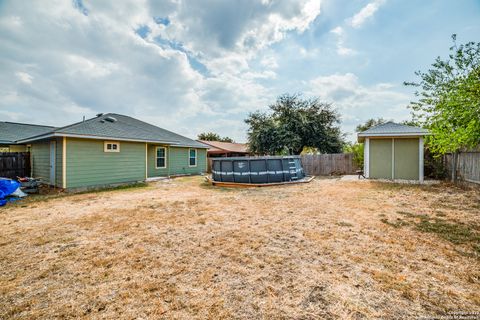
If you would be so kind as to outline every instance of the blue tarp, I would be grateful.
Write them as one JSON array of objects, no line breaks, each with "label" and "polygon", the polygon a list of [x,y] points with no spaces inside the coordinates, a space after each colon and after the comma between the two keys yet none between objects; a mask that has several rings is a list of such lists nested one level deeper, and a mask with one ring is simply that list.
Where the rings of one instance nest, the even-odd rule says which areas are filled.
[{"label": "blue tarp", "polygon": [[7,199],[5,198],[14,192],[20,187],[20,183],[16,181],[8,179],[0,179],[0,206],[4,206],[8,201],[12,201],[11,199]]}]

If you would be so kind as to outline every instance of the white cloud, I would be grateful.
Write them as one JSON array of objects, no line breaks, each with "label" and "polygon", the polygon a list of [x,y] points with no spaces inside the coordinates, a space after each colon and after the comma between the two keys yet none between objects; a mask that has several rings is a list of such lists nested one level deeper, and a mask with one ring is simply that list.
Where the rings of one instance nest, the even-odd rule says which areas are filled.
[{"label": "white cloud", "polygon": [[375,0],[371,2],[370,2],[351,18],[350,23],[351,27],[357,28],[361,27],[369,18],[371,18],[380,7],[382,5],[385,3],[385,0]]},{"label": "white cloud", "polygon": [[345,33],[343,28],[339,26],[337,26],[337,27],[331,30],[330,32],[337,36],[336,47],[336,51],[339,55],[344,56],[349,56],[357,54],[355,53],[357,52],[353,49],[349,48],[345,45]]},{"label": "white cloud", "polygon": [[[85,2],[86,9],[76,8],[71,1],[56,0],[48,5],[37,2],[10,1],[3,4],[0,14],[0,112],[1,120],[9,120],[62,125],[81,120],[83,115],[92,116],[99,112],[116,112],[130,115],[191,137],[204,130],[214,130],[240,141],[245,139],[245,125],[243,121],[247,113],[268,106],[279,93],[272,79],[285,79],[285,61],[274,45],[308,29],[320,13],[320,0],[260,1],[248,0],[233,2],[208,0],[186,1],[168,0],[157,2],[144,0],[115,2],[95,1]],[[306,90],[305,94],[334,102],[340,108],[347,127],[377,113],[387,118],[404,116],[400,108],[408,99],[389,83],[365,86],[352,73],[336,74],[303,81],[296,80],[296,70],[291,80],[285,81],[288,90]],[[298,59],[320,59],[320,50],[328,56],[328,50],[292,40],[294,50],[288,52]],[[330,31],[336,42],[337,55],[350,56],[357,52],[347,46],[345,30],[340,26]],[[168,18],[170,24],[156,23],[152,17]],[[134,31],[140,28],[146,29],[145,40]],[[303,79],[308,79],[311,74],[298,69]],[[364,22],[358,17],[356,24]]]},{"label": "white cloud", "polygon": [[278,67],[278,63],[276,59],[273,55],[268,55],[266,56],[265,56],[261,59],[260,64],[265,67],[271,69],[277,69]]},{"label": "white cloud", "polygon": [[33,76],[25,72],[16,72],[15,74],[19,80],[20,79],[23,83],[30,84],[31,84],[33,79]]},{"label": "white cloud", "polygon": [[[239,123],[238,128],[244,128],[243,119],[246,113],[268,105],[274,98],[274,93],[260,82],[275,78],[278,64],[273,55],[265,56],[257,69],[252,68],[251,62],[273,43],[281,41],[290,32],[303,33],[320,13],[320,0],[261,1],[247,0],[234,3],[209,0],[187,2],[172,0],[159,2],[143,0],[110,3],[103,1],[76,2],[56,0],[49,3],[13,1],[3,3],[0,15],[0,67],[0,107],[2,120],[15,120],[62,125],[80,120],[83,115],[92,116],[98,112],[117,112],[131,115],[192,137],[196,135],[205,123],[213,122],[231,127],[231,122]],[[146,38],[142,39],[134,30],[146,27]],[[169,24],[155,23],[154,17],[168,18]],[[205,71],[192,63],[192,58],[204,65]],[[244,139],[244,132],[234,139]],[[169,47],[168,42],[180,45]]]},{"label": "white cloud", "polygon": [[[356,125],[365,121],[370,118],[382,117],[386,119],[405,120],[409,118],[409,113],[405,106],[409,103],[411,96],[402,92],[394,84],[388,83],[380,83],[367,86],[360,84],[358,77],[355,74],[349,73],[343,74],[334,74],[326,76],[321,76],[311,80],[309,86],[308,94],[312,96],[318,96],[321,100],[331,102],[340,112],[342,116],[344,130],[348,133],[353,134],[353,131]],[[352,134],[350,138],[354,138]]]}]

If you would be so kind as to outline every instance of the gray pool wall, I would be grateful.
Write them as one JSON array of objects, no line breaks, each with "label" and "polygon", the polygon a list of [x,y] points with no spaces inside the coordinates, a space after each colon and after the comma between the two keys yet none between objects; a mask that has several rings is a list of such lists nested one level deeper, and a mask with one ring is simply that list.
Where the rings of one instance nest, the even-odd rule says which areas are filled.
[{"label": "gray pool wall", "polygon": [[305,177],[300,157],[298,156],[286,156],[282,157],[246,157],[216,158],[212,159],[212,180],[219,182],[250,183],[254,184],[273,183],[290,182],[300,180]]}]

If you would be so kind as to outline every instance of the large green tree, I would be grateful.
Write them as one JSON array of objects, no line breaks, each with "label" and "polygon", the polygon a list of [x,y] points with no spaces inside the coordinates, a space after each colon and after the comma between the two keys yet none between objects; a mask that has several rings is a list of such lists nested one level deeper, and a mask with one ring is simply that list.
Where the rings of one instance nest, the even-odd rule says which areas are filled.
[{"label": "large green tree", "polygon": [[201,133],[197,136],[198,140],[211,141],[230,142],[234,142],[233,139],[232,139],[228,137],[221,137],[219,134],[211,132],[204,132],[202,133]]},{"label": "large green tree", "polygon": [[332,153],[341,152],[344,142],[338,125],[340,121],[338,113],[334,110],[330,104],[324,103],[315,98],[309,99],[303,99],[299,94],[291,95],[286,94],[278,97],[276,102],[269,106],[270,111],[265,113],[258,111],[250,114],[245,121],[249,126],[248,133],[248,140],[250,151],[261,154],[300,154],[305,147],[314,148],[323,153]]},{"label": "large green tree", "polygon": [[455,153],[463,149],[474,148],[480,144],[480,43],[470,42],[457,46],[455,34],[452,38],[453,42],[448,59],[437,58],[428,71],[424,72],[418,71],[414,73],[421,79],[417,82],[405,82],[405,85],[418,87],[416,94],[418,100],[410,104],[415,121],[429,129],[432,134],[427,140],[430,151],[438,155],[451,152]]}]

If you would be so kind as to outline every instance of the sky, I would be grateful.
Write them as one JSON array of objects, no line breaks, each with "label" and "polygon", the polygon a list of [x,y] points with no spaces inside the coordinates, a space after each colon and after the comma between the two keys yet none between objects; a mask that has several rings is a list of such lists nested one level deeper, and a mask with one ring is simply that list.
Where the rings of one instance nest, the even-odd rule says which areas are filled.
[{"label": "sky", "polygon": [[205,131],[213,131],[241,142],[245,141],[247,128],[243,121],[250,112],[267,110],[280,94],[302,94],[304,98],[316,97],[331,104],[341,115],[341,128],[348,140],[355,140],[354,127],[368,119],[380,117],[396,121],[410,120],[409,102],[415,99],[413,88],[403,86],[404,81],[416,80],[415,70],[426,70],[437,56],[447,57],[453,33],[457,34],[457,43],[480,40],[480,0],[256,0],[169,0],[159,1],[137,0],[109,1],[70,0],[32,1],[0,0],[0,120],[61,126],[93,117],[98,113],[114,112],[131,116],[192,138]]}]

